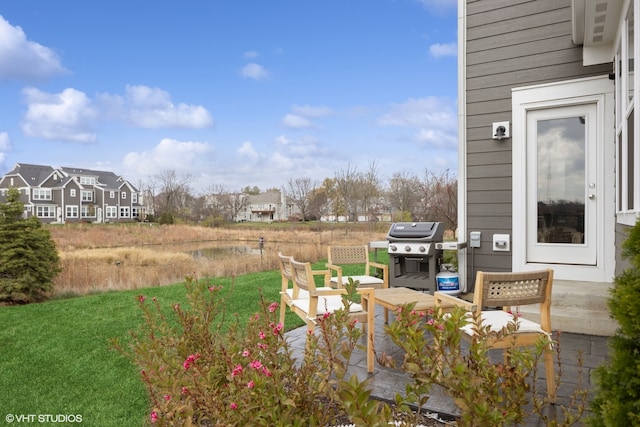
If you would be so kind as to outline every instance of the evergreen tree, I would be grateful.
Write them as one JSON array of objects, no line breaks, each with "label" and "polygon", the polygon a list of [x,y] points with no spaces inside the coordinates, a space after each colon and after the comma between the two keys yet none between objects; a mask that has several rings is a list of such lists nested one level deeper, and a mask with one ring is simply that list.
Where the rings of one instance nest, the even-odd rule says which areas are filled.
[{"label": "evergreen tree", "polygon": [[610,341],[610,358],[609,363],[598,368],[595,374],[597,387],[592,407],[594,415],[589,421],[591,426],[618,426],[623,427],[640,425],[640,221],[632,229],[623,246],[623,255],[631,261],[632,266],[616,277],[609,301],[609,307],[612,317],[619,323],[619,328]]},{"label": "evergreen tree", "polygon": [[53,240],[49,231],[43,227],[40,221],[35,216],[27,219],[23,217],[24,206],[20,199],[19,189],[9,189],[6,203],[0,203],[0,304],[21,304],[43,300],[53,287],[53,280],[61,270],[59,257]]}]

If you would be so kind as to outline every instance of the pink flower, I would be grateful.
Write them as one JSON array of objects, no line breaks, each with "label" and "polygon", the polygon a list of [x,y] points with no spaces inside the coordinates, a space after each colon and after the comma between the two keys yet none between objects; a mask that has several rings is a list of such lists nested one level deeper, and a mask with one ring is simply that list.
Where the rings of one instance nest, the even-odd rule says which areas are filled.
[{"label": "pink flower", "polygon": [[232,377],[238,376],[238,375],[242,374],[243,370],[243,369],[242,365],[238,364],[239,365],[236,365],[232,371]]},{"label": "pink flower", "polygon": [[274,335],[278,335],[279,332],[282,331],[283,327],[282,323],[278,323],[273,329],[273,331]]},{"label": "pink flower", "polygon": [[187,387],[185,386],[183,386],[181,390],[181,392],[183,395],[187,395],[189,392]]},{"label": "pink flower", "polygon": [[255,369],[260,369],[264,366],[262,364],[259,360],[255,360],[251,362],[250,362],[249,366]]},{"label": "pink flower", "polygon": [[243,357],[248,357],[250,356],[250,352],[248,350],[244,350],[242,354]]},{"label": "pink flower", "polygon": [[262,331],[260,331],[259,336],[260,339],[264,339],[266,338],[266,334]]},{"label": "pink flower", "polygon": [[434,323],[435,323],[433,318],[430,318],[427,322],[428,325],[434,325]]},{"label": "pink flower", "polygon": [[276,308],[277,310],[278,304],[279,303],[274,302],[269,305],[269,312],[275,312]]},{"label": "pink flower", "polygon": [[326,319],[330,317],[330,314],[331,313],[327,312],[323,314],[323,319]]},{"label": "pink flower", "polygon": [[151,423],[156,423],[158,420],[158,416],[156,412],[154,410],[150,415]]},{"label": "pink flower", "polygon": [[193,363],[199,358],[200,358],[200,354],[198,353],[194,354],[192,354],[188,356],[186,360],[184,361],[183,366],[185,370],[188,370]]},{"label": "pink flower", "polygon": [[271,370],[270,372],[266,367],[263,367],[262,370],[262,372],[265,376],[270,377],[272,376]]},{"label": "pink flower", "polygon": [[255,387],[255,382],[253,381],[249,381],[247,384],[247,388],[251,389]]},{"label": "pink flower", "polygon": [[258,348],[263,349],[267,349],[268,347],[268,345],[267,344],[259,343],[257,344]]},{"label": "pink flower", "polygon": [[171,400],[171,396],[169,395],[165,395],[164,397],[165,401],[167,401]]},{"label": "pink flower", "polygon": [[230,408],[234,410],[238,408],[238,405],[234,402],[233,401],[230,405]]},{"label": "pink flower", "polygon": [[143,303],[145,301],[146,297],[143,295],[138,295],[138,299],[140,303]]}]

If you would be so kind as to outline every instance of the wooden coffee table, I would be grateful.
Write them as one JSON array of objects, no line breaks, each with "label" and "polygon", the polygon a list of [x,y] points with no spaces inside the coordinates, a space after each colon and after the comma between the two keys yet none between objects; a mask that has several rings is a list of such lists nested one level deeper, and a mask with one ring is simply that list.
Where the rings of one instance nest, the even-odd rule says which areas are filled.
[{"label": "wooden coffee table", "polygon": [[[395,287],[383,289],[375,289],[374,294],[374,305],[371,309],[375,309],[375,305],[379,305],[385,308],[385,323],[388,323],[388,309],[396,310],[401,306],[410,303],[416,303],[414,309],[418,311],[426,311],[435,308],[435,299],[432,295],[411,289],[402,287]],[[365,310],[368,310],[369,301],[364,294],[362,300]]]}]

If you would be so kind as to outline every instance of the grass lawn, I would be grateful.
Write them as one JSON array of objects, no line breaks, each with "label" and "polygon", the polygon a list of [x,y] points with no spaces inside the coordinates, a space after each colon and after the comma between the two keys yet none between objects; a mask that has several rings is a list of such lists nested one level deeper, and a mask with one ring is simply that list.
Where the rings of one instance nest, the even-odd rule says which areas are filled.
[{"label": "grass lawn", "polygon": [[[44,303],[12,307],[0,307],[0,418],[3,422],[7,414],[24,415],[36,414],[67,415],[82,415],[82,425],[99,426],[140,426],[148,423],[149,403],[146,390],[139,378],[138,369],[126,358],[112,349],[109,340],[115,337],[126,339],[128,331],[137,329],[141,322],[141,312],[137,306],[136,296],[142,294],[150,298],[155,296],[166,307],[185,302],[185,290],[182,284],[169,286],[105,293],[76,298],[55,300]],[[227,314],[238,313],[240,319],[246,319],[257,311],[260,289],[267,301],[279,301],[280,275],[278,270],[238,276],[232,289],[230,278],[215,279],[213,283],[231,291],[225,299]],[[285,323],[287,329],[303,324],[297,316],[288,311]],[[321,262],[313,266],[319,269],[325,265]],[[351,269],[344,269],[348,275]]]},{"label": "grass lawn", "polygon": [[[0,307],[0,348],[2,352],[0,366],[0,419],[4,420],[7,414],[68,414],[82,415],[83,425],[100,426],[125,426],[144,425],[148,419],[149,407],[146,390],[139,378],[138,370],[129,360],[112,349],[109,340],[114,337],[126,338],[129,331],[141,324],[141,313],[135,300],[138,294],[154,297],[168,306],[185,301],[183,284],[101,294],[16,307]],[[258,310],[259,289],[268,301],[279,301],[280,274],[276,271],[246,275],[236,278],[233,291],[226,300],[227,314],[239,313],[240,319],[247,318]],[[288,313],[286,327],[302,324],[294,314]],[[230,289],[231,279],[222,278],[212,282]]]}]

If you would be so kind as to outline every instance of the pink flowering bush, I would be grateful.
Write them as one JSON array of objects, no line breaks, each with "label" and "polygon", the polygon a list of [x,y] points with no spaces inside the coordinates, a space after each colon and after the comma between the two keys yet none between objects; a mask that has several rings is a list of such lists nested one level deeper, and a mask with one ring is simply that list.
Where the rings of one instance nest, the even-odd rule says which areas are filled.
[{"label": "pink flowering bush", "polygon": [[[536,391],[537,367],[547,342],[542,338],[533,350],[527,348],[506,350],[503,362],[496,363],[490,358],[487,340],[489,336],[498,340],[507,340],[516,332],[518,314],[514,314],[514,322],[499,332],[491,332],[489,326],[484,327],[479,319],[475,319],[479,325],[476,334],[467,346],[461,345],[465,333],[460,329],[469,322],[466,311],[460,308],[447,315],[439,311],[419,312],[412,310],[413,304],[400,308],[396,320],[385,329],[393,341],[405,351],[402,369],[412,374],[415,381],[407,386],[407,395],[398,400],[398,405],[404,405],[408,402],[416,402],[420,407],[424,406],[434,385],[438,385],[453,398],[460,411],[457,426],[497,426],[518,425],[527,416],[534,412],[543,424],[555,426],[569,426],[577,422],[585,408],[586,390],[578,386],[568,407],[562,407],[560,421],[547,415],[544,410],[550,405],[544,389],[544,398]],[[395,361],[383,355],[381,359],[387,366],[395,366]]]},{"label": "pink flowering bush", "polygon": [[301,360],[296,360],[284,336],[283,324],[278,323],[278,303],[261,301],[256,314],[247,320],[238,319],[230,326],[221,327],[225,312],[219,288],[188,277],[185,283],[188,301],[185,307],[174,305],[170,313],[165,313],[155,298],[138,297],[137,301],[143,313],[144,322],[140,330],[131,333],[132,341],[127,345],[114,341],[115,346],[139,366],[141,379],[148,389],[151,400],[149,423],[159,426],[179,426],[202,425],[220,426],[239,425],[266,426],[324,426],[334,424],[339,417],[349,412],[351,419],[367,425],[386,425],[391,416],[390,411],[369,400],[365,385],[356,378],[345,379],[351,355],[362,335],[360,325],[349,320],[347,310],[340,310],[319,320],[315,333],[308,337],[306,350]]}]

